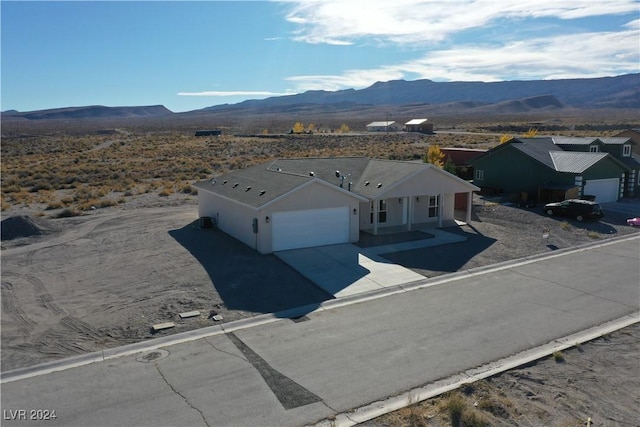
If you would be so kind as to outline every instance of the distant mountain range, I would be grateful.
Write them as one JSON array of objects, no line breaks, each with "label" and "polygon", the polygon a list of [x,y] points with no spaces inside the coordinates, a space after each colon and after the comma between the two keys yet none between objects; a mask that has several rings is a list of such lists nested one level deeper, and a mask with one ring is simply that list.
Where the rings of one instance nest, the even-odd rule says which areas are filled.
[{"label": "distant mountain range", "polygon": [[249,100],[235,104],[217,105],[185,113],[173,113],[162,105],[133,107],[116,107],[94,106],[63,108],[26,112],[8,111],[2,113],[2,119],[26,119],[30,120],[51,119],[120,118],[155,117],[174,115],[184,117],[192,116],[238,114],[284,114],[325,113],[332,114],[344,112],[369,111],[385,105],[409,114],[415,111],[424,114],[504,114],[568,108],[579,109],[625,108],[630,109],[640,108],[640,74],[628,74],[614,77],[576,79],[488,82],[436,82],[428,80],[378,82],[367,88],[359,90],[351,89],[335,91],[308,91],[300,94],[267,98],[262,100]]},{"label": "distant mountain range", "polygon": [[2,112],[2,120],[14,118],[33,120],[52,119],[78,119],[101,118],[123,118],[146,117],[155,117],[175,114],[162,105],[155,105],[153,106],[117,107],[95,106],[71,107],[41,110],[26,112],[19,112],[14,110]]},{"label": "distant mountain range", "polygon": [[216,111],[232,109],[281,109],[285,111],[295,106],[312,105],[332,105],[336,106],[375,105],[444,104],[457,103],[458,108],[475,108],[481,105],[503,103],[509,101],[530,99],[523,103],[535,108],[539,101],[538,107],[550,107],[549,102],[559,108],[566,106],[577,108],[640,108],[640,74],[629,74],[613,77],[582,79],[486,82],[436,82],[428,80],[378,82],[367,88],[359,90],[350,89],[337,91],[308,91],[300,94],[245,101],[237,104],[212,106],[203,110]]}]

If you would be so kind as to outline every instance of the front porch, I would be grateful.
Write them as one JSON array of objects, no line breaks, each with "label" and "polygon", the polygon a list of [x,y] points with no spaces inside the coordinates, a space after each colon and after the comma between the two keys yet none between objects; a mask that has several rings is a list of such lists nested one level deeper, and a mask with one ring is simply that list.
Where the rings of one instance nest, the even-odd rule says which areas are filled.
[{"label": "front porch", "polygon": [[380,229],[377,235],[371,233],[372,230],[360,230],[360,240],[354,244],[368,251],[379,255],[389,253],[407,251],[448,244],[462,242],[467,240],[465,233],[461,232],[461,227],[467,224],[461,221],[452,220],[446,222],[445,226],[449,231],[434,226],[434,223],[427,223],[413,224],[417,228],[409,232],[404,226],[396,226]]},{"label": "front porch", "polygon": [[415,230],[440,228],[457,225],[456,218],[461,213],[455,210],[458,204],[458,196],[464,196],[466,203],[462,205],[464,222],[471,222],[472,198],[473,193],[446,193],[434,195],[432,194],[398,197],[375,198],[366,203],[360,203],[360,230],[373,235],[382,235],[411,232]]},{"label": "front porch", "polygon": [[396,237],[396,239],[407,239],[405,241],[409,241],[414,240],[411,236],[415,237],[415,240],[428,238],[424,236],[433,235],[433,231],[439,228],[443,228],[464,225],[466,222],[455,220],[447,220],[442,222],[442,226],[439,226],[438,222],[427,222],[411,224],[409,228],[409,224],[390,226],[378,226],[377,234],[372,227],[368,228],[364,228],[360,230],[360,239],[374,237],[380,237],[383,241],[385,236],[393,235],[398,236],[406,236],[404,237]]}]

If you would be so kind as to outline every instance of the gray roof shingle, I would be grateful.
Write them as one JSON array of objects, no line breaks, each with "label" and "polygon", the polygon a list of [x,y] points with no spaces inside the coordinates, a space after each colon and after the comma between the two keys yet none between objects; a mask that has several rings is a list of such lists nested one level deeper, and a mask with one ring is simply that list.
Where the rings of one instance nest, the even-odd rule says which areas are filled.
[{"label": "gray roof shingle", "polygon": [[555,169],[554,163],[551,157],[550,153],[555,151],[562,152],[561,148],[557,147],[553,142],[552,138],[519,138],[510,143],[512,147],[520,151],[550,168]]},{"label": "gray roof shingle", "polygon": [[233,171],[207,181],[201,181],[194,184],[196,188],[212,192],[254,207],[260,207],[313,179],[313,177],[278,172],[267,169],[263,163],[246,169]]},{"label": "gray roof shingle", "polygon": [[335,158],[298,158],[280,159],[241,170],[233,171],[207,181],[201,181],[194,184],[196,188],[212,192],[254,207],[260,207],[310,181],[318,179],[339,187],[344,176],[343,189],[363,197],[375,198],[414,175],[433,166],[425,163],[387,160],[377,160],[364,157],[337,157]]}]

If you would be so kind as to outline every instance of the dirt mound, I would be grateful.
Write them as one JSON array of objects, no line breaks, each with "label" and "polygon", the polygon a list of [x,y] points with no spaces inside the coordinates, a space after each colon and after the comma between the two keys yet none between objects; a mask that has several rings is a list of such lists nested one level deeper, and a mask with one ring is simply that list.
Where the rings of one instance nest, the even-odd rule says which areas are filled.
[{"label": "dirt mound", "polygon": [[25,215],[9,217],[1,221],[1,241],[12,240],[17,238],[34,236],[48,234],[54,232],[55,228],[46,219],[33,217]]}]

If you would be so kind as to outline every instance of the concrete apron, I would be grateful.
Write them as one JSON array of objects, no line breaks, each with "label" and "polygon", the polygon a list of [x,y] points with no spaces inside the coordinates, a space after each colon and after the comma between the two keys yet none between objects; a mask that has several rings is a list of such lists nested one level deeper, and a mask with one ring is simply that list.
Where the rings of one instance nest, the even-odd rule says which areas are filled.
[{"label": "concrete apron", "polygon": [[[425,279],[425,277],[399,265],[392,263],[373,252],[350,244],[333,245],[276,252],[274,254],[305,277],[335,297],[340,298],[397,285]],[[394,252],[392,250],[386,250],[382,253]]]}]

